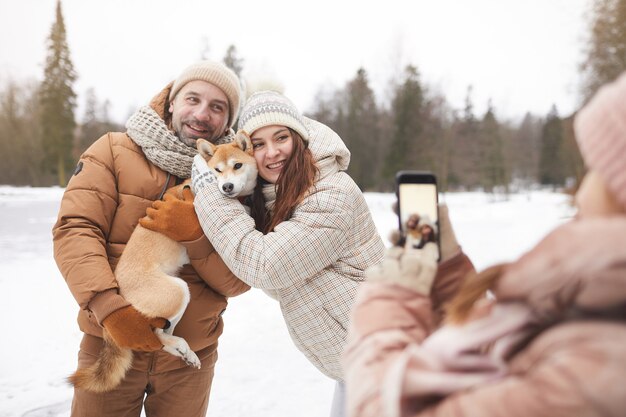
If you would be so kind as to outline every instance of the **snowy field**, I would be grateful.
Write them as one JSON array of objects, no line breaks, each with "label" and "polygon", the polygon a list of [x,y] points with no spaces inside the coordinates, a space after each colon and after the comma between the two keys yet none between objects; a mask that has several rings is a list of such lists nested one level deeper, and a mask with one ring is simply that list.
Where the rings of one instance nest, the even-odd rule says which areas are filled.
[{"label": "snowy field", "polygon": [[[4,333],[0,350],[0,417],[34,417],[69,416],[72,390],[65,381],[65,377],[74,371],[79,342],[81,335],[75,322],[77,307],[56,267],[52,255],[51,228],[54,222],[63,190],[58,188],[24,188],[0,187],[0,315],[3,319]],[[244,295],[231,299],[225,316],[225,331],[220,340],[219,355],[208,412],[210,417],[280,417],[284,416],[319,417],[328,415],[335,383],[319,373],[294,347],[286,331],[278,305],[261,291],[252,290]],[[550,230],[574,214],[568,196],[542,191],[534,191],[510,196],[507,200],[494,201],[490,196],[479,193],[451,193],[439,197],[448,204],[453,225],[460,243],[479,269],[501,261],[512,260],[528,249]],[[366,197],[381,235],[385,238],[398,222],[390,209],[394,197],[390,194],[367,193]]]}]

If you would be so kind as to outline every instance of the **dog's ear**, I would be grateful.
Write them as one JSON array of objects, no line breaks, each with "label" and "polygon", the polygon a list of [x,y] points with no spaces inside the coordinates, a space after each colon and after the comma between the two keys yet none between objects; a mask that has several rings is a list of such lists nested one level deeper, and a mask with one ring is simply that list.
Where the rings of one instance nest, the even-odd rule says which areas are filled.
[{"label": "dog's ear", "polygon": [[235,145],[248,154],[253,155],[253,149],[252,145],[251,140],[247,132],[243,130],[239,130],[235,136],[234,141]]},{"label": "dog's ear", "polygon": [[204,139],[198,138],[196,144],[197,149],[202,156],[207,160],[211,158],[214,154],[215,153],[216,145],[215,145],[208,141]]}]

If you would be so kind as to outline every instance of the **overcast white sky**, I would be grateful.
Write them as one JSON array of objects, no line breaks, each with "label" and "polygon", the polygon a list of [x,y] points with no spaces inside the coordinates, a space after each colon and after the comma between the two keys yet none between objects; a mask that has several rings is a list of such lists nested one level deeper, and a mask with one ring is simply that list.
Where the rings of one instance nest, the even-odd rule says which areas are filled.
[{"label": "overcast white sky", "polygon": [[[427,85],[442,92],[453,106],[461,109],[468,84],[473,86],[473,98],[477,112],[482,112],[491,97],[500,118],[518,118],[528,111],[544,116],[554,102],[562,115],[572,113],[579,104],[579,63],[588,25],[586,16],[591,0],[390,0],[371,2],[364,0],[315,0],[311,1],[273,0],[63,0],[62,5],[73,62],[80,78],[75,85],[81,107],[86,89],[93,86],[100,100],[109,99],[112,105],[112,117],[121,122],[139,105],[143,105],[186,66],[200,58],[208,42],[210,58],[221,60],[229,44],[235,44],[244,61],[246,78],[271,78],[282,83],[286,94],[305,112],[311,107],[315,95],[324,85],[339,89],[362,66],[368,71],[372,87],[382,99],[390,78],[408,63],[416,65]],[[0,89],[9,80],[42,79],[46,40],[54,20],[56,0],[0,0]]]}]

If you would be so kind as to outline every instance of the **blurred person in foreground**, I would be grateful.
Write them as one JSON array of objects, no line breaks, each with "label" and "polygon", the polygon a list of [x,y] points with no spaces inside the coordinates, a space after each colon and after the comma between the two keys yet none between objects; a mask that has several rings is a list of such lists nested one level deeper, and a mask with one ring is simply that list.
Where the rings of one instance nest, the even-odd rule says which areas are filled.
[{"label": "blurred person in foreground", "polygon": [[127,131],[108,133],[99,139],[83,154],[63,196],[57,222],[53,229],[54,255],[59,268],[79,306],[78,324],[84,334],[78,355],[78,369],[85,368],[94,363],[102,346],[102,327],[106,329],[118,345],[135,350],[131,368],[120,385],[112,391],[97,393],[75,388],[71,416],[140,416],[143,407],[147,416],[205,416],[217,357],[218,338],[223,330],[222,314],[227,306],[227,298],[243,293],[250,287],[234,276],[198,227],[173,236],[186,248],[190,261],[178,274],[189,286],[191,299],[173,334],[184,338],[201,361],[201,369],[189,367],[179,358],[161,350],[162,345],[152,328],[165,326],[164,320],[149,321],[119,294],[114,270],[128,240],[139,220],[155,200],[160,200],[167,189],[190,177],[193,158],[197,153],[196,140],[201,137],[215,143],[226,141],[237,118],[241,94],[239,79],[230,69],[218,62],[200,61],[187,68],[127,121]]},{"label": "blurred person in foreground", "polygon": [[[367,283],[361,287],[353,310],[348,345],[344,354],[347,388],[348,415],[352,417],[447,416],[557,417],[562,416],[623,416],[626,408],[626,299],[626,78],[626,72],[618,80],[602,88],[575,118],[575,132],[588,172],[576,195],[578,214],[576,218],[558,227],[516,262],[490,268],[466,280],[447,310],[447,324],[437,330],[430,294],[444,275],[436,276],[435,254],[427,250],[390,248],[381,266],[366,271]],[[487,288],[493,292],[496,302],[485,298]]]}]

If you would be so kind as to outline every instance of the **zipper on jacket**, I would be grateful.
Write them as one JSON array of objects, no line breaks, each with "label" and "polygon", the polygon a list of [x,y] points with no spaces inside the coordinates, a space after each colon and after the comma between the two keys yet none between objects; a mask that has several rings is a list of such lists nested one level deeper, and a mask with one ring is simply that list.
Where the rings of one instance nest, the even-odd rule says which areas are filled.
[{"label": "zipper on jacket", "polygon": [[[163,197],[169,187],[170,179],[171,181],[172,174],[168,172],[166,178],[165,183],[158,197],[157,196],[157,200],[162,200]],[[175,177],[174,185],[179,185],[183,183],[185,181],[181,178],[177,177]]]},{"label": "zipper on jacket", "polygon": [[161,200],[166,191],[167,191],[170,180],[172,174],[168,172],[167,175],[164,185],[158,197],[157,196],[157,200]]}]

